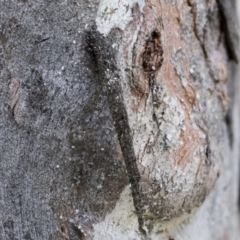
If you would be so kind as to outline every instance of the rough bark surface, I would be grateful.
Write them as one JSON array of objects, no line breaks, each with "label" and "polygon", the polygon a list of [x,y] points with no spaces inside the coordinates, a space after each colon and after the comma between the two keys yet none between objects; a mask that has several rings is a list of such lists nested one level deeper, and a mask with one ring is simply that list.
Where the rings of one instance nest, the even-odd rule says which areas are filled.
[{"label": "rough bark surface", "polygon": [[238,125],[239,111],[239,99],[235,93],[238,86],[236,63],[239,59],[237,27],[233,1],[215,0],[210,1],[188,0],[159,1],[155,0],[96,0],[26,1],[0,0],[0,117],[0,239],[46,239],[51,240],[122,239],[176,239],[217,240],[238,239],[239,229],[237,200],[239,147]]}]

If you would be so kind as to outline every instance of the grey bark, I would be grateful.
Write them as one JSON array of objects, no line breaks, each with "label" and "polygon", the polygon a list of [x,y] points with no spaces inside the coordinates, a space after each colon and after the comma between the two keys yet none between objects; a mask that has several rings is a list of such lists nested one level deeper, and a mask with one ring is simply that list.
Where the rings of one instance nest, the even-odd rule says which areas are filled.
[{"label": "grey bark", "polygon": [[[231,200],[223,210],[234,214],[232,222],[225,222],[220,226],[224,230],[217,235],[217,228],[206,229],[208,239],[216,231],[216,239],[235,239],[238,233],[237,219],[239,213],[233,213],[237,208],[236,204],[238,183],[237,161],[239,157],[238,149],[239,143],[238,130],[239,100],[236,94],[237,85],[238,38],[236,25],[236,17],[229,1],[174,1],[182,19],[178,19],[181,39],[187,47],[182,49],[174,49],[170,42],[164,41],[169,34],[165,24],[167,18],[163,13],[142,11],[139,4],[129,4],[133,21],[129,23],[125,29],[114,28],[104,36],[99,31],[96,21],[100,7],[108,1],[37,0],[33,2],[25,0],[0,0],[0,185],[0,239],[6,240],[11,239],[19,240],[100,239],[103,235],[99,234],[94,226],[105,221],[114,210],[124,190],[131,184],[131,196],[135,209],[134,213],[138,222],[135,238],[131,238],[126,234],[125,239],[202,239],[191,232],[199,222],[207,224],[202,215],[195,215],[196,209],[213,215],[213,223],[218,223],[217,210],[201,209],[202,204],[214,204],[214,198],[221,203],[223,187],[230,188],[234,204],[231,209]],[[168,106],[161,94],[165,91],[159,80],[165,77],[161,72],[167,60],[163,58],[171,50],[169,62],[174,66],[174,73],[183,83],[192,68],[191,78],[201,106],[193,110],[194,121],[206,136],[203,144],[205,156],[199,171],[190,186],[187,175],[185,181],[190,190],[186,192],[179,185],[167,177],[169,165],[163,166],[163,181],[159,183],[151,178],[151,170],[142,171],[140,167],[138,149],[141,153],[141,146],[136,144],[136,131],[146,133],[138,125],[131,122],[132,102],[137,99],[146,102],[145,108],[137,112],[148,115],[147,102],[151,100],[151,118],[153,122],[153,129],[158,129],[154,141],[160,141],[158,146],[145,145],[146,150],[160,152],[164,158],[178,144],[161,135],[165,130],[159,130],[164,118],[162,111],[167,112]],[[131,62],[124,54],[124,49],[134,36],[127,35],[135,25],[139,25],[140,29],[132,51]],[[185,88],[191,106],[197,98],[189,96],[193,93]],[[109,1],[109,7],[105,12],[107,17],[115,12]],[[127,60],[137,66],[141,62],[140,70],[136,67],[131,66],[125,70]],[[170,9],[168,1],[159,1],[162,8]],[[183,221],[171,223],[171,219],[180,218],[186,215]],[[228,96],[232,99],[229,108],[226,90],[228,78]],[[149,9],[156,9],[150,6],[156,1],[145,1]],[[126,83],[129,87],[132,97],[122,86]],[[226,234],[229,225],[234,229],[232,234]],[[182,190],[177,193],[169,191],[175,187]],[[140,24],[140,19],[145,13],[145,22]],[[193,174],[191,170],[185,172],[191,178]],[[124,67],[125,72],[131,76],[127,78],[122,72]],[[225,59],[218,62],[219,53]],[[161,227],[166,221],[171,227]],[[105,239],[118,239],[117,236],[107,238],[104,234]],[[163,193],[166,200],[159,196],[159,192]],[[157,102],[158,106],[152,108],[153,102]],[[149,180],[144,174],[149,171]],[[109,227],[109,236],[114,233]],[[189,66],[182,63],[189,60]],[[229,182],[224,185],[224,178]],[[123,228],[120,223],[117,228]],[[154,45],[154,50],[149,50]],[[161,198],[161,204],[157,201]]]}]

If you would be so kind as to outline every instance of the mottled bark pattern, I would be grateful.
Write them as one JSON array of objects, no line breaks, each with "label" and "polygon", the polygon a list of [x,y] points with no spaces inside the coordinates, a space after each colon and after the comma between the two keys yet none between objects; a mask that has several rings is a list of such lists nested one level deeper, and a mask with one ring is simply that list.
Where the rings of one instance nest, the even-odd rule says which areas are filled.
[{"label": "mottled bark pattern", "polygon": [[[235,15],[232,9],[233,1],[213,0],[175,0],[171,1],[159,0],[75,0],[45,0],[27,1],[0,0],[0,213],[0,239],[43,240],[98,240],[163,239],[188,240],[237,239],[235,202],[237,198],[234,176],[238,176],[235,160],[238,155],[237,124],[232,117],[237,115],[237,96],[232,99],[236,77],[234,61],[238,61],[238,39]],[[227,91],[227,81],[231,92]]]}]

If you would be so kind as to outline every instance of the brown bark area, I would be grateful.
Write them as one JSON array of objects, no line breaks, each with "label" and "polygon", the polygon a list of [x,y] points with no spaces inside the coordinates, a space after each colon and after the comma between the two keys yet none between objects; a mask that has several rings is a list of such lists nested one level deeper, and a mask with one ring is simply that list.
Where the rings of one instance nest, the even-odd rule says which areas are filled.
[{"label": "brown bark area", "polygon": [[[119,65],[127,70],[127,75],[122,72],[122,90],[133,138],[133,146],[136,156],[136,161],[141,178],[139,182],[141,193],[141,206],[140,217],[146,219],[147,228],[153,229],[156,222],[160,221],[160,225],[166,220],[178,217],[185,212],[190,212],[201,204],[212,188],[221,171],[222,151],[228,151],[229,147],[226,132],[224,120],[228,103],[226,88],[228,55],[224,35],[220,24],[221,20],[219,9],[216,3],[185,2],[185,4],[168,2],[148,1],[142,11],[136,6],[134,10],[134,17],[125,30],[123,37],[123,45],[119,54]],[[149,40],[154,32],[159,32],[158,37],[163,52],[159,53],[159,57],[163,56],[161,67],[152,72],[146,71],[144,65],[144,57],[148,47]],[[130,38],[130,34],[134,34],[134,39]],[[125,56],[124,61],[121,55]]]}]

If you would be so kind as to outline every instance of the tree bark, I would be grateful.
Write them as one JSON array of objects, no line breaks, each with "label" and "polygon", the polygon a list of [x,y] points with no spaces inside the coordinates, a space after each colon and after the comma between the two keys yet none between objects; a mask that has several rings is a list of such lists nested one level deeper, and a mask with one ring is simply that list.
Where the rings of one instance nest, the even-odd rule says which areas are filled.
[{"label": "tree bark", "polygon": [[239,87],[237,63],[239,59],[238,29],[234,1],[216,0],[176,0],[170,1],[158,0],[96,0],[26,1],[0,0],[0,68],[1,84],[0,101],[1,107],[0,136],[0,239],[46,239],[51,240],[122,239],[211,240],[238,239],[239,233],[238,194],[239,184],[239,98],[237,94]]}]

